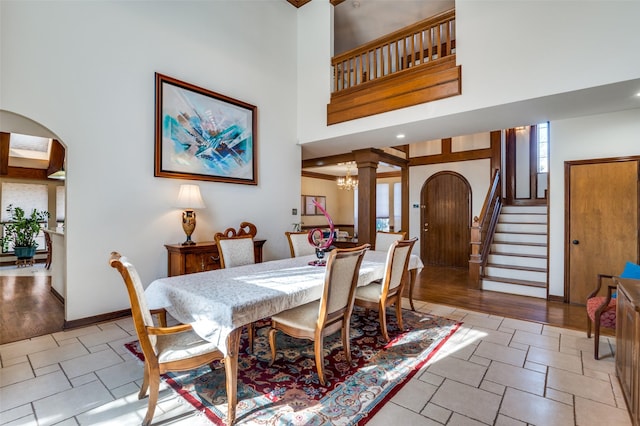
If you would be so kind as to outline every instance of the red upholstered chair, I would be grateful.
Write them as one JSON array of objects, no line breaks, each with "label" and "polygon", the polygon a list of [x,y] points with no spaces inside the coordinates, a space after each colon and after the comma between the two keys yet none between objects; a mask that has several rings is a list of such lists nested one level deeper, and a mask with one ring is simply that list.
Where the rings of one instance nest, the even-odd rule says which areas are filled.
[{"label": "red upholstered chair", "polygon": [[592,323],[594,327],[594,358],[599,360],[599,344],[600,328],[603,327],[613,329],[616,327],[616,318],[617,300],[614,295],[617,285],[607,285],[607,296],[598,296],[603,283],[603,279],[613,279],[613,275],[599,274],[597,286],[587,298],[586,306],[587,310],[587,337],[591,337]]}]

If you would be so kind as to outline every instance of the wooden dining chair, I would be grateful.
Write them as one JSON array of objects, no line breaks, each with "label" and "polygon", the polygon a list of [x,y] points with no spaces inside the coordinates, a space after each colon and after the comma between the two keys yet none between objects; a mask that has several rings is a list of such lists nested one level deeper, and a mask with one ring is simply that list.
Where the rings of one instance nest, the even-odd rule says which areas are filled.
[{"label": "wooden dining chair", "polygon": [[142,351],[144,355],[144,373],[143,382],[138,395],[139,400],[144,398],[149,390],[149,398],[147,412],[142,423],[143,426],[149,425],[153,417],[159,395],[160,376],[166,372],[191,370],[224,358],[224,354],[212,343],[202,339],[193,331],[191,326],[187,324],[166,327],[166,317],[163,310],[154,313],[160,314],[158,327],[154,325],[152,313],[147,306],[141,281],[135,268],[127,259],[116,252],[112,252],[109,262],[111,266],[119,271],[123,279],[129,295],[133,320]]},{"label": "wooden dining chair", "polygon": [[241,266],[255,263],[255,257],[253,240],[253,236],[249,234],[234,236],[224,236],[220,234],[216,234],[214,238],[217,246],[220,258],[220,263],[222,268],[227,268]]},{"label": "wooden dining chair", "polygon": [[392,243],[388,251],[385,267],[384,275],[381,281],[375,281],[365,286],[356,288],[355,305],[369,309],[378,309],[380,326],[383,337],[388,343],[389,339],[387,330],[386,319],[386,308],[394,304],[396,308],[396,315],[399,328],[403,330],[402,311],[402,292],[409,275],[408,268],[411,251],[418,238],[414,238],[410,240],[398,240]]},{"label": "wooden dining chair", "polygon": [[46,258],[44,267],[47,269],[50,269],[52,260],[52,243],[50,234],[47,232],[43,232],[45,238],[45,242]]},{"label": "wooden dining chair", "polygon": [[[599,360],[599,343],[600,331],[601,327],[613,329],[616,329],[617,303],[617,278],[640,279],[640,265],[630,262],[626,262],[624,270],[618,277],[611,275],[603,274],[599,274],[596,287],[587,297],[586,305],[587,315],[587,338],[591,337],[592,325],[594,329],[594,359]],[[608,284],[606,288],[606,293],[604,296],[601,291],[604,279],[613,280],[613,284]]]},{"label": "wooden dining chair", "polygon": [[400,240],[404,240],[406,237],[406,231],[398,232],[391,232],[377,231],[376,236],[374,248],[375,251],[382,251],[387,252],[392,244],[396,241]]},{"label": "wooden dining chair", "polygon": [[310,244],[308,240],[308,232],[285,232],[285,236],[286,236],[289,244],[290,252],[292,258],[302,256],[315,254],[315,247]]},{"label": "wooden dining chair", "polygon": [[604,279],[612,280],[615,276],[604,274],[599,274],[596,288],[587,296],[586,308],[587,310],[587,337],[591,338],[592,323],[594,327],[594,359],[599,360],[599,340],[601,327],[615,329],[616,323],[617,299],[613,297],[617,287],[616,285],[607,285],[606,290],[606,296],[599,295]]},{"label": "wooden dining chair", "polygon": [[347,249],[335,249],[329,253],[327,262],[321,299],[284,311],[271,317],[271,328],[269,332],[269,341],[272,355],[271,364],[275,361],[276,353],[276,334],[278,330],[296,338],[312,340],[314,344],[315,361],[320,383],[325,385],[323,347],[323,337],[342,329],[342,342],[347,361],[351,363],[351,357],[349,336],[350,332],[349,325],[359,273],[359,269],[365,252],[370,246],[366,244],[358,247]]}]

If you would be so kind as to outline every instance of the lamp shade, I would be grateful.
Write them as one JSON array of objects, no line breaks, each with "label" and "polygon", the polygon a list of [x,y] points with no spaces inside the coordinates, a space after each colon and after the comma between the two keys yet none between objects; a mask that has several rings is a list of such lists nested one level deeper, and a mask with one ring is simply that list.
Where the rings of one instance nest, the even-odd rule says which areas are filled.
[{"label": "lamp shade", "polygon": [[200,189],[198,185],[188,184],[184,184],[180,186],[178,197],[174,207],[189,209],[200,209],[205,207],[203,200],[200,193]]}]

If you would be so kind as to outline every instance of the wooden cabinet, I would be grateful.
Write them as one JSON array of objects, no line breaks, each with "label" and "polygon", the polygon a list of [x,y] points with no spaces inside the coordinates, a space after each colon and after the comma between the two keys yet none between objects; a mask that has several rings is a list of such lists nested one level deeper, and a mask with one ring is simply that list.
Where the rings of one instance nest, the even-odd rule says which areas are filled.
[{"label": "wooden cabinet", "polygon": [[616,329],[616,371],[631,417],[633,425],[640,426],[640,315],[640,280],[618,279]]},{"label": "wooden cabinet", "polygon": [[339,248],[353,248],[358,246],[359,244],[357,239],[354,239],[351,238],[347,239],[334,239],[332,244],[336,247]]},{"label": "wooden cabinet", "polygon": [[[168,253],[168,277],[173,276],[208,271],[220,268],[220,261],[218,249],[216,243],[212,242],[200,242],[193,245],[171,244],[165,245]],[[258,240],[254,239],[254,252],[256,263],[262,263],[262,248],[266,240]]]}]

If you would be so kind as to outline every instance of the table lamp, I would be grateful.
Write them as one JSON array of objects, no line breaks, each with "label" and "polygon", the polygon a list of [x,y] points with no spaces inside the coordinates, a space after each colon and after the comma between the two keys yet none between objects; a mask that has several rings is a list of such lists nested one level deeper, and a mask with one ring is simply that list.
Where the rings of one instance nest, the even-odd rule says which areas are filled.
[{"label": "table lamp", "polygon": [[206,208],[200,193],[200,189],[198,185],[190,184],[182,184],[180,188],[177,200],[175,206],[185,209],[182,215],[182,223],[183,229],[186,235],[186,241],[181,245],[193,245],[196,243],[191,240],[191,236],[195,229],[196,225],[196,215],[194,209]]}]

